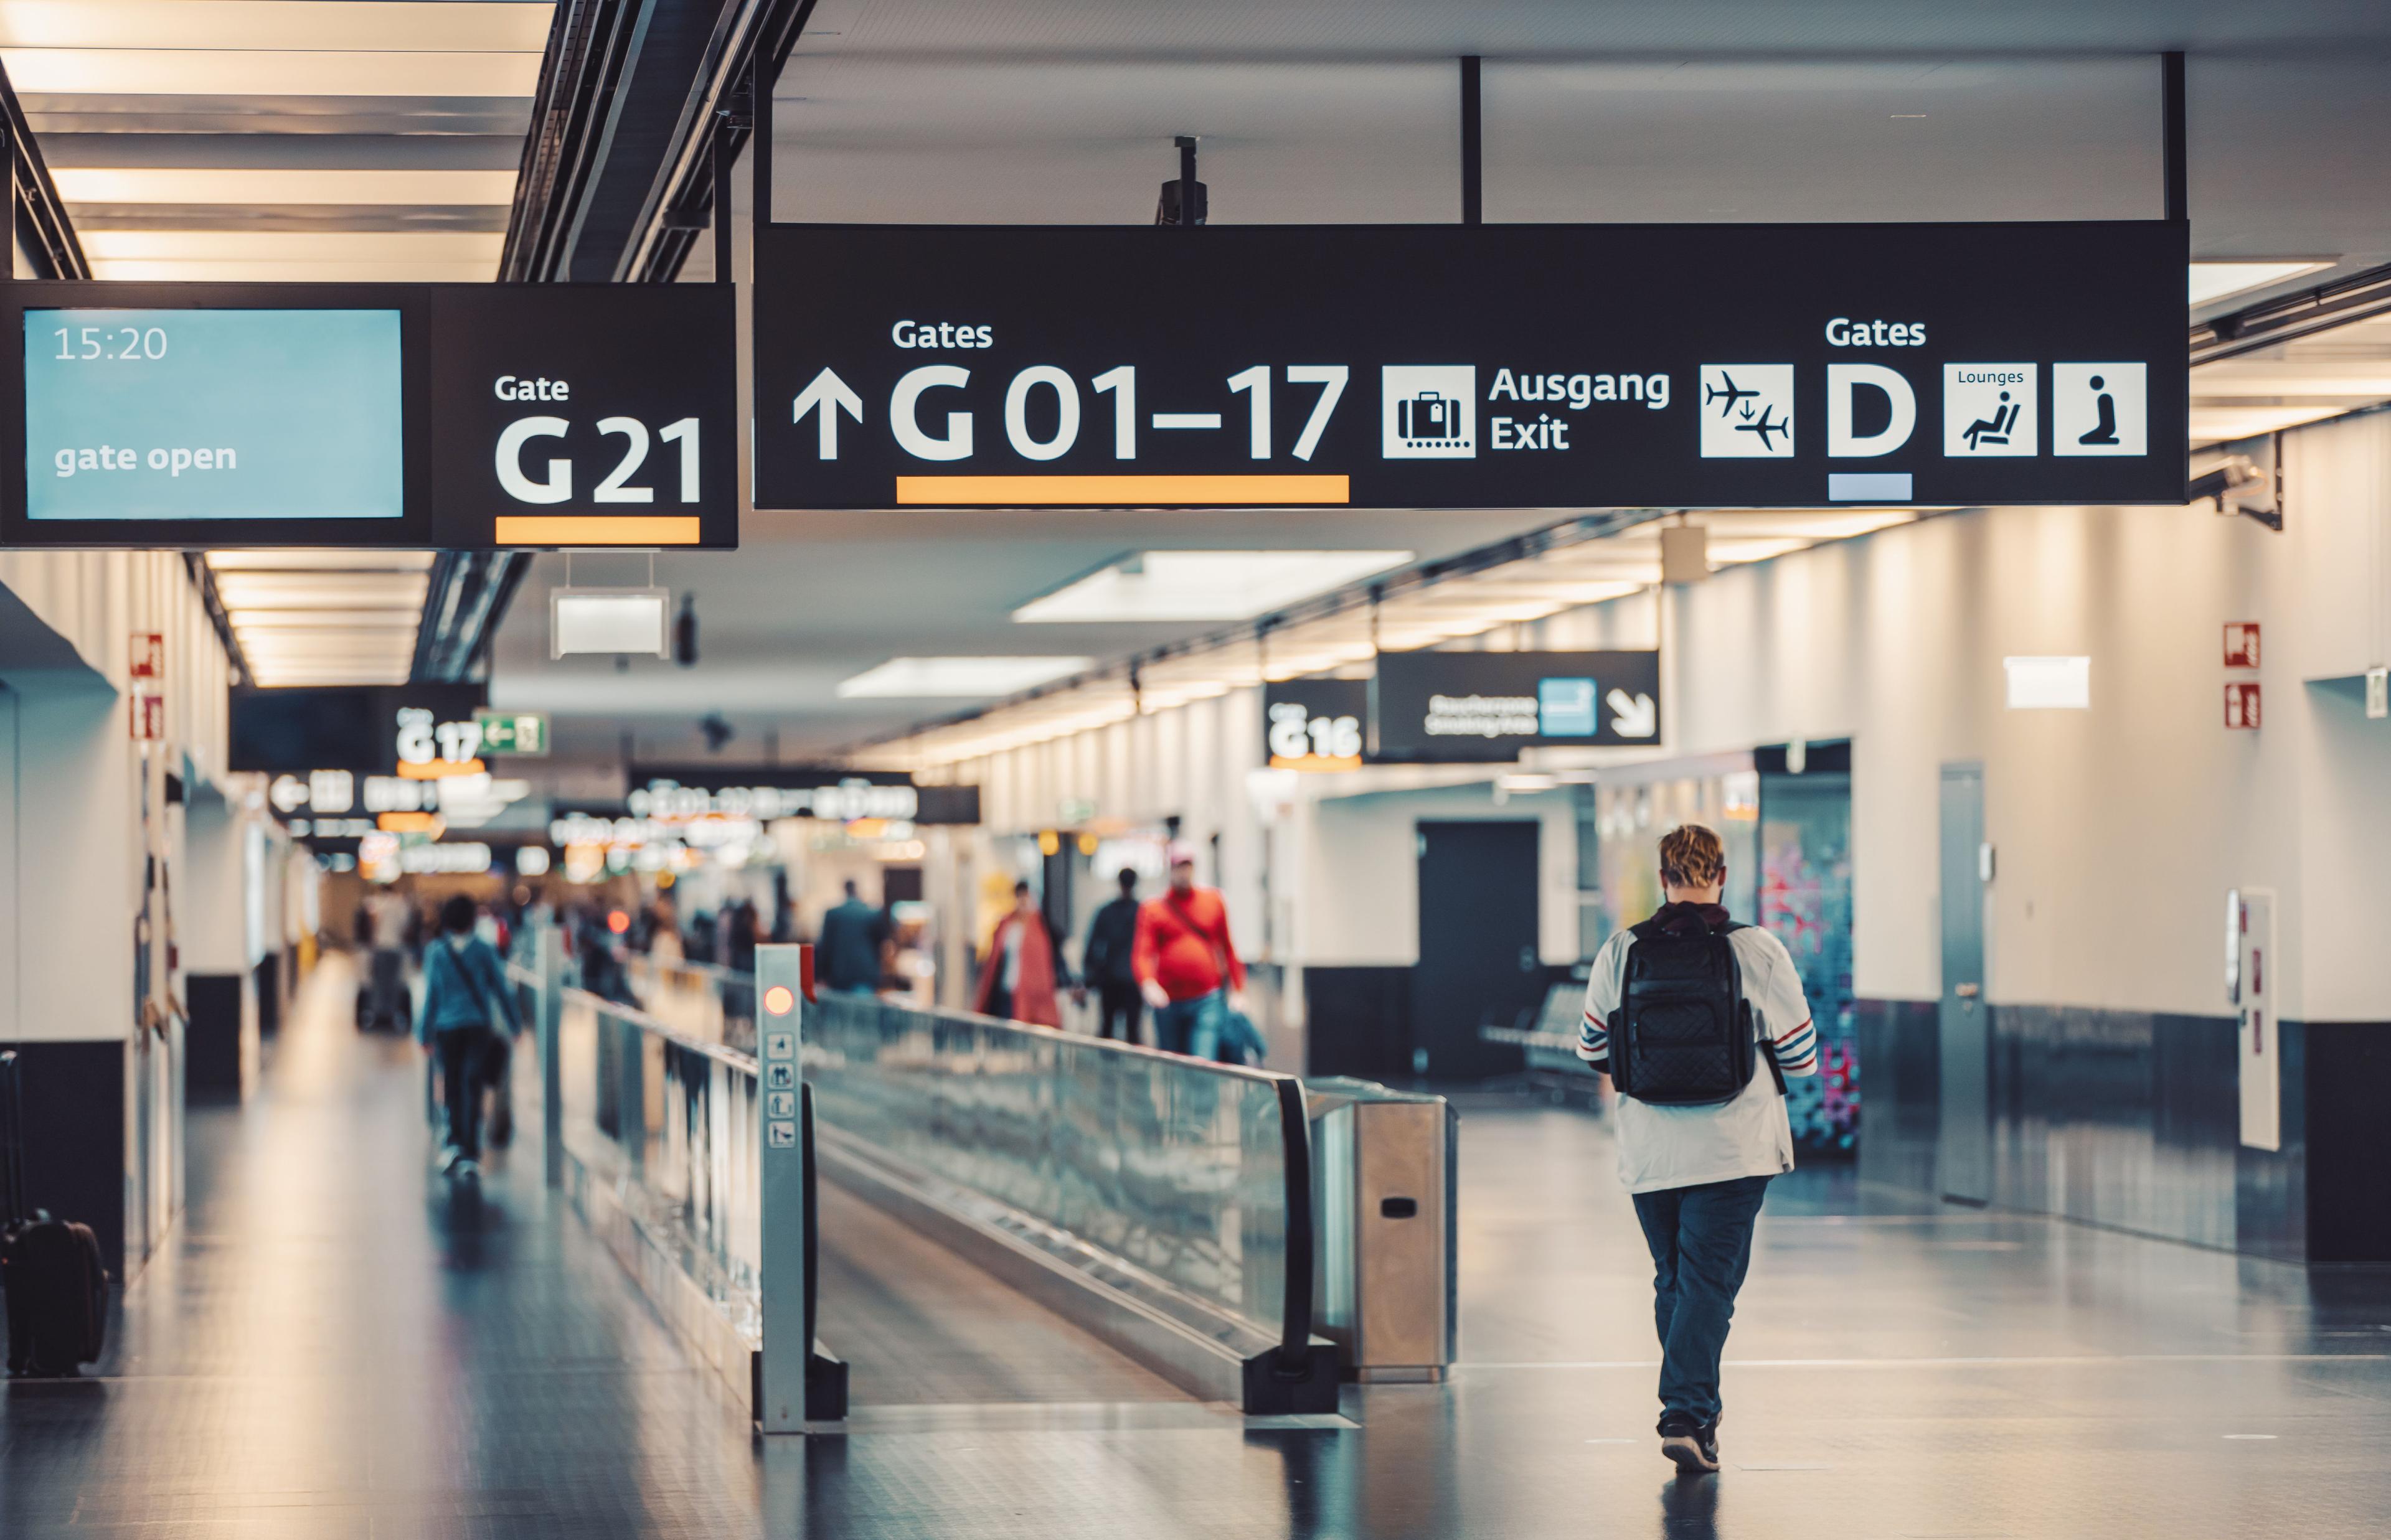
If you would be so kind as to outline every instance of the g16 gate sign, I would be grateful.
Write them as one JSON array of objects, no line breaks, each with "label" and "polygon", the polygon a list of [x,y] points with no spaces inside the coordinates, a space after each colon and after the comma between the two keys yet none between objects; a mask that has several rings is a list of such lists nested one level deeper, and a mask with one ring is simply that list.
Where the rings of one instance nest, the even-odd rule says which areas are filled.
[{"label": "g16 gate sign", "polygon": [[1809,507],[1838,502],[1952,504],[2181,503],[2185,494],[2188,376],[2182,292],[2189,237],[2180,222],[2006,225],[1552,225],[1107,228],[778,225],[756,231],[755,502],[772,508],[925,506]]}]

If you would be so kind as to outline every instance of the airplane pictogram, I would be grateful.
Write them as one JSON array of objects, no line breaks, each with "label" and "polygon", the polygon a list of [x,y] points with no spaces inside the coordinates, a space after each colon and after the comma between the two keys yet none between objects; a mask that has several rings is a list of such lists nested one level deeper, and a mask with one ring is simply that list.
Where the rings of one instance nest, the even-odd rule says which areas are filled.
[{"label": "airplane pictogram", "polygon": [[[1739,422],[1735,425],[1737,431],[1756,433],[1764,451],[1771,447],[1770,433],[1790,434],[1790,423],[1772,421],[1775,407],[1771,405],[1764,408],[1756,419]],[[1747,404],[1740,414],[1746,418],[1751,418],[1751,409]]]},{"label": "airplane pictogram", "polygon": [[1703,457],[1790,458],[1795,455],[1795,369],[1790,364],[1703,364],[1700,370],[1700,400],[1699,443]]},{"label": "airplane pictogram", "polygon": [[[1732,415],[1739,403],[1745,400],[1757,398],[1761,392],[1758,389],[1741,389],[1736,386],[1731,375],[1721,372],[1722,386],[1704,386],[1704,404],[1723,398],[1722,417]],[[1745,417],[1751,414],[1746,408]]]}]

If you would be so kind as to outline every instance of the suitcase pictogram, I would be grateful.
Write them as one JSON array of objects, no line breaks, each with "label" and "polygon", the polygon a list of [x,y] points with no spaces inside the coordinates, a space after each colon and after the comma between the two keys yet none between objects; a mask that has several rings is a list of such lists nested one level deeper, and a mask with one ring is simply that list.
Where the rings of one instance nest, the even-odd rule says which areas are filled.
[{"label": "suitcase pictogram", "polygon": [[1451,440],[1458,436],[1460,429],[1459,403],[1432,391],[1424,391],[1398,404],[1398,431],[1407,441],[1429,441]]}]

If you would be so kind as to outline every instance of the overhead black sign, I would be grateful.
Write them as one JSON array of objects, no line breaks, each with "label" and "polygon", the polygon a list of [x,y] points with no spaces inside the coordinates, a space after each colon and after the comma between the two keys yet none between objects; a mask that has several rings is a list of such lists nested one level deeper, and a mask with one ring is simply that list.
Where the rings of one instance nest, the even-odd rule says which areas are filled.
[{"label": "overhead black sign", "polygon": [[1272,768],[1320,772],[1352,770],[1362,766],[1366,743],[1370,685],[1368,681],[1325,678],[1265,683],[1263,693],[1265,764]]},{"label": "overhead black sign", "polygon": [[1806,507],[1832,504],[2181,503],[2186,481],[2188,370],[2181,291],[2189,236],[2179,222],[2014,225],[1540,225],[1107,228],[772,225],[756,231],[755,503],[770,508],[927,506]]},{"label": "overhead black sign", "polygon": [[0,334],[20,340],[22,369],[0,369],[0,542],[9,545],[491,547],[737,545],[735,329],[732,295],[721,286],[254,285],[23,282],[0,286]]},{"label": "overhead black sign", "polygon": [[634,817],[691,818],[714,815],[754,818],[807,817],[843,822],[873,817],[927,825],[977,825],[981,819],[978,786],[916,786],[909,773],[836,767],[700,764],[696,764],[631,766],[625,806]]},{"label": "overhead black sign", "polygon": [[1373,761],[1392,763],[1506,762],[1529,746],[1616,747],[1658,745],[1661,725],[1658,652],[1650,651],[1534,652],[1418,652],[1380,655],[1376,681]]},{"label": "overhead black sign", "polygon": [[487,703],[485,684],[418,685],[391,687],[341,687],[233,689],[229,697],[228,768],[233,771],[304,776],[317,770],[393,775],[401,762],[401,712],[428,713],[429,725],[472,721],[474,711]]}]

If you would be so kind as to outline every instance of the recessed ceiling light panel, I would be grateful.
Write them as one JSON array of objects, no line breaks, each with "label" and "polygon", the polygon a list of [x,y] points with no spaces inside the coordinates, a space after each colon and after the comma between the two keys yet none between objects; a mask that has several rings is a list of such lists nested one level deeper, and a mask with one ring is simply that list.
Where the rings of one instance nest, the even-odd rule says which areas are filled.
[{"label": "recessed ceiling light panel", "polygon": [[1087,657],[980,656],[960,657],[896,658],[842,682],[835,692],[842,699],[897,698],[987,698],[1007,695],[1089,670],[1095,661]]},{"label": "recessed ceiling light panel", "polygon": [[1249,619],[1413,560],[1413,552],[1394,550],[1301,551],[1225,550],[1149,551],[1091,574],[1016,609],[1012,619],[1021,623],[1204,622]]}]

